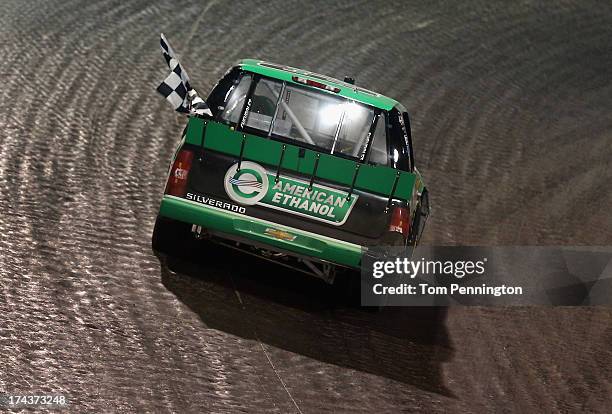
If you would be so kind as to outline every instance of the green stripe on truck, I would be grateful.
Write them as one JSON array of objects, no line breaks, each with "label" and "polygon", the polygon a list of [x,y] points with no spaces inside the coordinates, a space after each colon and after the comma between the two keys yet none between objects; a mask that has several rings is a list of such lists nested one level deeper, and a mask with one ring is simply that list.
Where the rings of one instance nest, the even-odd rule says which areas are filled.
[{"label": "green stripe on truck", "polygon": [[[160,215],[177,220],[197,225],[231,235],[239,236],[302,255],[314,257],[334,263],[357,268],[361,265],[362,247],[355,244],[282,225],[256,218],[172,196],[165,195],[162,200],[160,210]],[[270,228],[282,230],[296,236],[294,241],[280,240],[264,232]]]}]

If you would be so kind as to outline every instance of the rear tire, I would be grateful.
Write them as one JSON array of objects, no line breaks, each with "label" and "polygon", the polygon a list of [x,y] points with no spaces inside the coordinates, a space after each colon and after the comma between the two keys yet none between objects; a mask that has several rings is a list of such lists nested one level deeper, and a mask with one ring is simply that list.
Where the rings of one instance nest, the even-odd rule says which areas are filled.
[{"label": "rear tire", "polygon": [[352,306],[360,306],[361,298],[360,294],[361,290],[360,281],[361,275],[359,270],[343,268],[337,273],[333,284],[333,288],[336,297],[342,304]]},{"label": "rear tire", "polygon": [[181,222],[158,215],[155,224],[152,236],[152,249],[156,255],[165,254],[171,256],[183,254],[188,250],[190,244],[194,242],[191,232],[191,225],[187,223]]},{"label": "rear tire", "polygon": [[409,239],[409,244],[416,246],[417,245],[424,230],[425,225],[430,212],[429,199],[427,190],[424,190],[422,194],[417,208],[414,214],[414,217],[412,223],[411,233]]},{"label": "rear tire", "polygon": [[[384,256],[380,259],[391,260],[400,255],[406,254],[409,247],[405,238],[404,235],[398,232],[388,231],[383,235],[379,246],[384,247]],[[361,306],[371,312],[380,312],[387,304],[387,297],[381,296],[376,299],[376,304],[369,306]],[[371,291],[374,283],[379,283],[374,280],[367,278],[362,278],[360,272],[357,272],[357,278],[360,291],[364,289]]]}]

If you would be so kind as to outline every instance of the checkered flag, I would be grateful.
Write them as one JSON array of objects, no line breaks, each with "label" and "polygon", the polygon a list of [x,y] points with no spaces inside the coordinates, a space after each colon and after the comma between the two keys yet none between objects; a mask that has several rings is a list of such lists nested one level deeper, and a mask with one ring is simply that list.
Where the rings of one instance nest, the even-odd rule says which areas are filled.
[{"label": "checkered flag", "polygon": [[172,106],[177,112],[201,115],[205,114],[212,115],[204,101],[200,98],[195,90],[189,85],[189,78],[186,71],[182,67],[176,56],[174,51],[163,34],[161,34],[160,43],[163,56],[171,72],[157,88],[157,90]]}]

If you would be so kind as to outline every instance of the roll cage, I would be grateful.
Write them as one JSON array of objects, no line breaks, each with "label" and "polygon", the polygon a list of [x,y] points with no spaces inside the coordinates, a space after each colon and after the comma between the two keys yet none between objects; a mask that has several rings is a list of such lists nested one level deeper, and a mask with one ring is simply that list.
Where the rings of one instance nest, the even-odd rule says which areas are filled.
[{"label": "roll cage", "polygon": [[[409,117],[403,107],[394,107],[389,111],[363,104],[359,104],[371,109],[373,115],[368,127],[355,147],[359,151],[347,154],[334,151],[340,129],[343,127],[344,113],[341,117],[334,135],[334,143],[329,149],[317,145],[298,117],[294,113],[293,109],[282,99],[284,90],[289,84],[291,88],[302,88],[310,93],[339,98],[349,102],[350,98],[343,97],[323,90],[284,81],[244,70],[239,65],[230,69],[220,81],[215,86],[207,99],[207,103],[216,121],[230,125],[237,130],[283,142],[289,143],[357,161],[374,165],[384,165],[397,169],[410,172],[414,171],[414,160]],[[249,126],[246,120],[255,105],[262,105],[267,106],[267,111],[272,113],[272,119],[267,131]],[[289,116],[302,139],[298,140],[274,133],[273,131],[280,107]],[[268,87],[275,98],[273,102],[255,102],[255,91],[260,82],[267,86],[266,80],[283,84],[281,91],[277,94]],[[387,163],[371,161],[373,151],[374,139],[377,128],[385,128],[384,135],[386,147]],[[239,116],[229,119],[223,115],[231,99],[239,108]],[[247,91],[240,90],[239,85],[244,76],[250,76],[251,80]],[[239,99],[231,98],[234,93],[240,93]]]}]

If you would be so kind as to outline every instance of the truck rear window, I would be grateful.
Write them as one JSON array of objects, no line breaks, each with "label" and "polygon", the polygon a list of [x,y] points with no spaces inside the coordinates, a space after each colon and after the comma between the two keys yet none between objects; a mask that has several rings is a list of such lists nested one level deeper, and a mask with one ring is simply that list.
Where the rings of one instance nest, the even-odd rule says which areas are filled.
[{"label": "truck rear window", "polygon": [[[244,119],[244,127],[255,131],[259,135],[288,140],[336,155],[358,159],[364,156],[374,119],[378,115],[373,108],[340,96],[336,96],[308,88],[264,77],[254,80],[251,74],[244,74],[233,90],[220,116],[222,120],[237,124],[240,118]],[[368,157],[372,163],[387,165],[385,127],[384,116],[377,123],[377,131],[371,138],[377,137],[375,144],[370,146],[375,152],[374,156]],[[250,105],[243,107],[247,96],[251,97]]]}]

